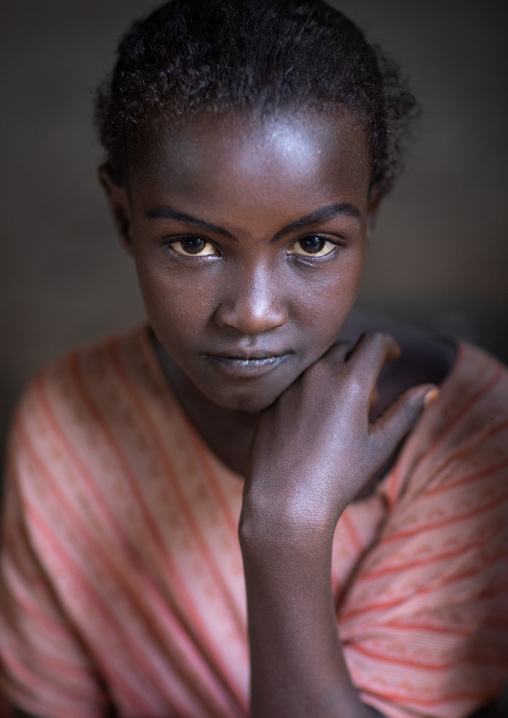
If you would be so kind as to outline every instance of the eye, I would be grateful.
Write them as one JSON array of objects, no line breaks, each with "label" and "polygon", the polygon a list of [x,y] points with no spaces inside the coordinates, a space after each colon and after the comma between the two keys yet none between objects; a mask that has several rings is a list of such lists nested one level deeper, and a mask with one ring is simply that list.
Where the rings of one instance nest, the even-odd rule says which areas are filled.
[{"label": "eye", "polygon": [[331,254],[337,248],[337,244],[330,241],[323,237],[311,235],[300,239],[295,242],[292,248],[292,253],[302,256],[308,256],[323,257]]},{"label": "eye", "polygon": [[219,253],[214,245],[210,242],[199,237],[190,237],[172,242],[170,246],[177,254],[184,256],[197,256],[201,257],[208,256],[219,256]]}]

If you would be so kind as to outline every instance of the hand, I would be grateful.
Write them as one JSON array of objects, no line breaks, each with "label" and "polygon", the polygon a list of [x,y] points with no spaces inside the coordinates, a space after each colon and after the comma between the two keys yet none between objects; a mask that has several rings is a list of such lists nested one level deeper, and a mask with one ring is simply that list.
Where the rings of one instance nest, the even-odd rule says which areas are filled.
[{"label": "hand", "polygon": [[414,387],[398,398],[373,425],[369,421],[369,412],[379,373],[384,363],[399,356],[400,350],[394,339],[385,333],[364,334],[348,356],[348,346],[338,343],[306,370],[261,417],[252,443],[244,496],[243,518],[253,510],[255,518],[265,517],[274,526],[313,530],[324,527],[332,533],[342,512],[374,473],[389,457],[399,442],[415,425],[425,406],[425,397],[436,388],[430,384]]}]

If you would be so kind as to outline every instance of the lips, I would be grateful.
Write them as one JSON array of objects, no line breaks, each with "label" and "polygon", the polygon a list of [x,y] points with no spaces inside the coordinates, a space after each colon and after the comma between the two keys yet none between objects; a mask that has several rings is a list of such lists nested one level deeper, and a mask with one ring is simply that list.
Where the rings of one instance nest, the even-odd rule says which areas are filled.
[{"label": "lips", "polygon": [[231,374],[235,374],[241,376],[258,376],[274,369],[288,359],[294,352],[283,352],[279,353],[260,351],[254,353],[234,352],[230,354],[202,354],[203,358],[212,364],[226,371]]}]

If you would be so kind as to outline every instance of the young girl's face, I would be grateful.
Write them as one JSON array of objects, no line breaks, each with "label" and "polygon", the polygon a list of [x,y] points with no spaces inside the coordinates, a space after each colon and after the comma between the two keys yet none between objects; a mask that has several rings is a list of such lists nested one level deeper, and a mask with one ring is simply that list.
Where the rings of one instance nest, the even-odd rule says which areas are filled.
[{"label": "young girl's face", "polygon": [[125,235],[135,260],[150,324],[171,360],[172,370],[188,387],[188,380],[208,399],[225,408],[257,412],[270,405],[310,364],[318,359],[336,339],[355,301],[375,206],[368,193],[371,167],[363,131],[343,115],[292,119],[289,115],[266,121],[238,116],[202,117],[173,130],[147,150],[140,166],[129,178],[129,194],[117,188],[112,191],[113,202],[122,207],[126,217]]}]

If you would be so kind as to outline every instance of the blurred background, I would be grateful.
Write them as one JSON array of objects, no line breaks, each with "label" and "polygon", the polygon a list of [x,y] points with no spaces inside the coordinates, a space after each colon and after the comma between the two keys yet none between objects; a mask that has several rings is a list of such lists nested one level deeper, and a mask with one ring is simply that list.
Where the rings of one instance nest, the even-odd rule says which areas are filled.
[{"label": "blurred background", "polygon": [[[95,174],[101,155],[92,126],[92,100],[95,88],[112,65],[116,40],[135,16],[147,12],[158,3],[142,0],[0,0],[0,139],[2,160],[0,186],[0,298],[3,306],[0,315],[0,431],[3,438],[17,395],[33,372],[73,345],[143,320],[143,313],[132,264],[118,245]],[[424,111],[417,140],[408,158],[407,169],[383,209],[371,248],[361,296],[363,305],[482,344],[508,362],[508,29],[508,3],[504,0],[415,0],[337,0],[334,4],[347,13],[406,68]]]}]

